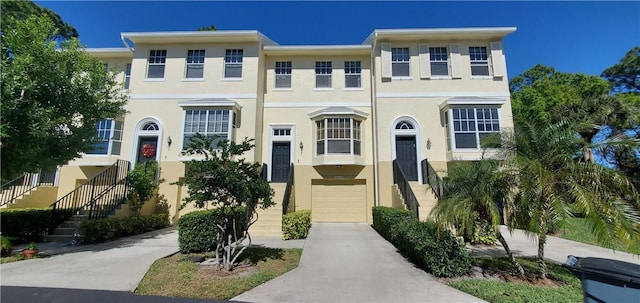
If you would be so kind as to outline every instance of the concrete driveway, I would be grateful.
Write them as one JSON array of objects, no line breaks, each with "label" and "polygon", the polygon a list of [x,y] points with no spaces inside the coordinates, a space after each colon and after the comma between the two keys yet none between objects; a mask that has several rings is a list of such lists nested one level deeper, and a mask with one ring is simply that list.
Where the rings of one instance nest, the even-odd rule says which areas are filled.
[{"label": "concrete driveway", "polygon": [[367,224],[351,223],[314,223],[307,238],[298,268],[232,299],[234,300],[252,302],[485,302],[477,298],[442,284],[404,259],[391,244],[385,240]]},{"label": "concrete driveway", "polygon": [[173,229],[165,229],[109,242],[103,244],[71,247],[71,252],[46,258],[36,259],[4,264],[0,265],[0,276],[2,286],[21,286],[80,289],[133,291],[144,276],[152,263],[158,259],[174,253],[178,251],[177,232]]}]

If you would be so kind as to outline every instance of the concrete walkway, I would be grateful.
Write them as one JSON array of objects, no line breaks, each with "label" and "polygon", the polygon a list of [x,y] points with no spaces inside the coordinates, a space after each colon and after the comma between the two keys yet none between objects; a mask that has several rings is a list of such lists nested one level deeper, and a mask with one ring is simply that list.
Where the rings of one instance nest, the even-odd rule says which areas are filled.
[{"label": "concrete walkway", "polygon": [[416,268],[399,254],[394,247],[374,231],[369,225],[354,223],[314,223],[307,238],[298,268],[253,289],[232,299],[234,300],[252,302],[485,302],[479,299],[442,284],[425,272]]},{"label": "concrete walkway", "polygon": [[[568,255],[573,255],[579,257],[594,257],[611,259],[638,264],[640,264],[640,256],[628,253],[600,247],[551,236],[548,236],[545,248],[545,258],[558,263],[565,263]],[[505,226],[501,226],[501,231],[513,253],[517,256],[537,256],[537,239],[528,237],[523,230],[514,230],[512,234]],[[499,244],[495,246],[469,246],[472,256],[506,256],[503,247]]]},{"label": "concrete walkway", "polygon": [[55,243],[39,244],[42,253],[55,255],[48,258],[42,258],[4,264],[0,265],[0,277],[3,286],[23,286],[80,289],[133,291],[142,279],[153,262],[158,259],[172,254],[178,251],[177,233],[174,229],[170,228],[95,245],[67,246]]}]

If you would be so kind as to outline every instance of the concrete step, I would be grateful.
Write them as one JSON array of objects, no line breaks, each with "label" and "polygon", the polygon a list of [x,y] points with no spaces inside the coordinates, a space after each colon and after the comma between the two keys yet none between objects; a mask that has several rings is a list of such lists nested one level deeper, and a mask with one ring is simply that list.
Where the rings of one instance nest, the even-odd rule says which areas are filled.
[{"label": "concrete step", "polygon": [[70,242],[74,239],[72,235],[45,235],[44,240],[47,242]]}]

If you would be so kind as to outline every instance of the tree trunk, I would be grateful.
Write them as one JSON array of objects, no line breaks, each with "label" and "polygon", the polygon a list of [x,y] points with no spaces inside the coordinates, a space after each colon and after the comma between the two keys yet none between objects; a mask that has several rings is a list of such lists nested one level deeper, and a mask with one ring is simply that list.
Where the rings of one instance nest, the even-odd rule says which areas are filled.
[{"label": "tree trunk", "polygon": [[499,242],[501,243],[507,254],[509,259],[515,268],[516,271],[518,275],[523,276],[525,273],[523,268],[520,263],[516,260],[511,251],[506,241],[499,230],[496,234]]},{"label": "tree trunk", "polygon": [[540,273],[542,279],[546,279],[546,275],[547,267],[546,263],[544,259],[544,247],[546,243],[546,228],[543,228],[543,229],[539,235],[538,244],[538,265]]}]

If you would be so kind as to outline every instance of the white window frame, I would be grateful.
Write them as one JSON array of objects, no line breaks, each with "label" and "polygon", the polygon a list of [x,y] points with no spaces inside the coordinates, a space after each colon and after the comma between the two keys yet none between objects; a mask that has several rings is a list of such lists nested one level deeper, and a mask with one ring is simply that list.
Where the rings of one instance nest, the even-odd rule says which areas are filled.
[{"label": "white window frame", "polygon": [[[99,156],[120,155],[122,146],[122,132],[124,124],[122,121],[118,121],[114,119],[105,119],[97,122],[96,125],[96,136],[93,138],[101,138],[100,142],[107,142],[107,148],[105,153],[101,153],[87,152],[86,155],[91,156]],[[114,143],[120,144],[120,149],[119,147],[118,153],[114,153]],[[108,121],[110,124],[107,128],[107,123]]]},{"label": "white window frame", "polygon": [[[292,61],[277,61],[275,63],[274,72],[275,76],[274,81],[274,89],[291,89],[292,85],[291,81],[292,79]],[[288,81],[288,86],[279,86],[279,79],[285,82],[285,85]]]},{"label": "white window frame", "polygon": [[[394,48],[391,48],[391,62],[392,78],[406,78],[410,77],[411,73],[410,62],[410,51],[409,47],[398,47]],[[395,66],[406,65],[407,75],[398,75]]]},{"label": "white window frame", "polygon": [[[149,53],[147,71],[146,75],[146,79],[159,80],[163,80],[165,76],[166,68],[166,62],[167,50],[157,49],[159,50],[150,50]],[[149,73],[152,67],[162,67],[162,77],[149,77]]]},{"label": "white window frame", "polygon": [[[449,58],[448,51],[447,47],[438,46],[434,47],[429,47],[430,72],[432,77],[436,78],[441,77],[446,77],[450,75],[449,68]],[[445,68],[446,72],[445,74],[438,74],[434,73],[434,66],[442,65],[444,63]]]},{"label": "white window frame", "polygon": [[[501,133],[502,122],[500,108],[496,106],[464,106],[462,107],[452,107],[447,110],[445,117],[448,121],[444,124],[448,132],[447,137],[450,141],[450,150],[467,150],[476,151],[482,149],[481,145],[482,145],[481,139],[483,134]],[[456,141],[456,134],[475,134],[475,147],[458,147]],[[454,110],[459,110],[472,111],[474,116],[470,119],[468,115],[463,119],[461,115],[460,118],[456,118],[454,114]],[[490,114],[490,119],[485,118],[484,112],[488,110]],[[480,119],[478,114],[481,110],[484,118]],[[490,125],[491,130],[487,131],[486,125]],[[466,130],[463,130],[464,123],[468,126]],[[460,125],[460,130],[456,130],[456,125]],[[483,125],[484,130],[480,130],[480,125]],[[473,126],[473,130],[470,130],[471,126]]]},{"label": "white window frame", "polygon": [[[225,49],[224,79],[242,79],[243,53],[243,49]],[[240,76],[230,76],[227,68],[238,68],[239,66],[240,72]]]},{"label": "white window frame", "polygon": [[[204,79],[204,65],[206,54],[206,50],[202,49],[188,49],[187,52],[187,57],[185,66],[185,70],[184,79]],[[190,68],[197,69],[197,68],[201,69],[202,75],[199,77],[189,77],[189,72]]]},{"label": "white window frame", "polygon": [[[487,48],[486,46],[469,46],[469,56],[471,68],[471,77],[491,77],[491,72],[489,66],[489,62]],[[486,68],[486,74],[474,74],[474,67],[481,67]]]},{"label": "white window frame", "polygon": [[127,63],[125,66],[125,76],[123,84],[125,90],[128,90],[130,86],[131,74],[131,67],[132,67],[131,63]]},{"label": "white window frame", "polygon": [[[320,90],[325,89],[332,89],[332,61],[316,61],[315,64],[316,83],[315,88]],[[318,80],[323,78],[327,78],[328,80],[327,79],[328,86],[318,86]]]},{"label": "white window frame", "polygon": [[[181,147],[184,148],[187,143],[187,136],[192,136],[198,133],[206,136],[219,135],[221,139],[226,139],[230,141],[232,140],[233,130],[235,127],[234,123],[235,119],[235,113],[232,109],[226,108],[206,107],[208,108],[185,108],[183,111],[183,128],[181,137],[182,141]],[[227,121],[214,121],[213,129],[210,129],[210,112],[216,112],[227,113]],[[198,111],[198,121],[193,120],[195,116],[191,115],[191,120],[187,122],[188,112],[195,112]],[[204,132],[199,132],[198,125],[194,125],[194,122],[204,123]],[[227,127],[227,131],[217,131],[215,126]],[[202,116],[204,111],[204,121],[200,122]],[[194,126],[197,129],[194,131]]]},{"label": "white window frame", "polygon": [[[362,72],[361,61],[345,61],[344,63],[345,85],[345,89],[358,89],[362,88]],[[349,78],[357,79],[357,86],[349,86]]]},{"label": "white window frame", "polygon": [[[315,120],[316,126],[315,130],[316,134],[314,148],[316,156],[339,155],[362,156],[362,121],[351,117],[326,117],[321,119]],[[329,146],[331,141],[345,141],[349,139],[349,152],[329,152]],[[334,127],[337,123],[349,121],[348,128],[344,127],[340,128],[329,128],[329,120],[332,120]],[[319,149],[319,142],[323,144],[321,153]],[[356,154],[356,148],[360,150]],[[356,142],[359,145],[356,147]]]}]

